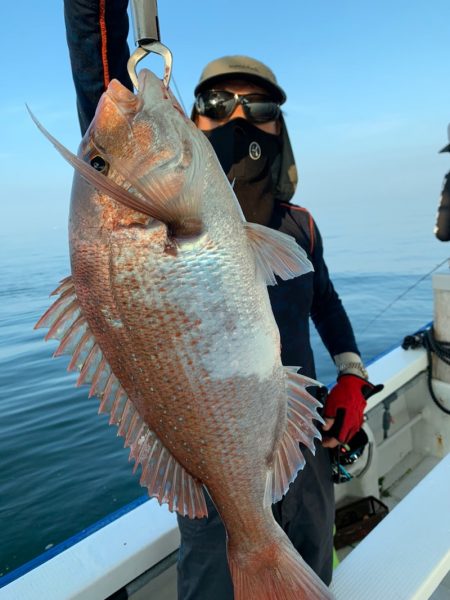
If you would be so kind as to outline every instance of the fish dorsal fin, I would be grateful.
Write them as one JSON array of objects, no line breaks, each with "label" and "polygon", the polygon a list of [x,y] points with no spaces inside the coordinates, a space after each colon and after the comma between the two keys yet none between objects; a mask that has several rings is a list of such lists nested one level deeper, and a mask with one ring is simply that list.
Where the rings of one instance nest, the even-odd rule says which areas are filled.
[{"label": "fish dorsal fin", "polygon": [[314,424],[314,420],[324,423],[317,410],[322,404],[308,393],[306,387],[320,385],[318,382],[297,373],[298,367],[284,367],[286,379],[286,385],[288,397],[287,426],[279,445],[275,456],[272,483],[272,502],[278,502],[286,492],[290,484],[295,478],[299,470],[303,468],[305,460],[298,443],[303,444],[315,455],[314,438],[321,439],[321,435]]},{"label": "fish dorsal fin", "polygon": [[246,222],[244,225],[247,235],[249,241],[255,254],[257,267],[264,279],[267,285],[276,285],[275,275],[284,280],[287,280],[314,270],[312,264],[307,257],[305,252],[297,243],[293,237],[273,229],[258,224]]},{"label": "fish dorsal fin", "polygon": [[140,484],[148,489],[149,496],[157,499],[160,504],[167,503],[170,510],[191,518],[207,516],[207,510],[201,482],[191,476],[175,458],[143,420],[112,371],[85,319],[78,301],[72,279],[68,277],[62,281],[60,285],[53,293],[60,296],[39,320],[34,328],[46,327],[50,328],[45,339],[57,339],[61,342],[53,355],[72,354],[68,370],[80,370],[77,385],[91,384],[89,397],[96,395],[100,398],[99,413],[108,413],[110,417],[109,423],[118,425],[118,435],[125,438],[125,447],[130,447],[130,459],[135,461],[134,472],[140,464],[142,469]]}]

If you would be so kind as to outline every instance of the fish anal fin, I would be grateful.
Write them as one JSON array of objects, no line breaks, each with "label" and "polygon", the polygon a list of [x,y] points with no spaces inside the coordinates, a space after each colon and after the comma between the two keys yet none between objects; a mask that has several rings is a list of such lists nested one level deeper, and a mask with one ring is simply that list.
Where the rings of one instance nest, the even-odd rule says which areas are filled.
[{"label": "fish anal fin", "polygon": [[51,292],[50,296],[57,295],[61,295],[65,291],[68,289],[73,289],[73,285],[72,276],[70,275],[61,280],[57,288]]},{"label": "fish anal fin", "polygon": [[246,222],[244,225],[249,242],[254,252],[257,266],[267,285],[276,285],[276,275],[283,280],[287,280],[309,272],[313,270],[312,264],[307,257],[305,252],[297,243],[293,237],[283,233],[258,224]]},{"label": "fish anal fin", "polygon": [[114,374],[83,315],[82,309],[78,301],[71,277],[64,279],[55,292],[61,294],[38,322],[39,327],[47,327],[62,341],[55,354],[72,352],[72,357],[68,368],[81,371],[76,385],[91,384],[90,395],[97,395],[100,399],[99,412],[109,413],[109,422],[118,426],[118,435],[124,438],[124,445],[130,447],[130,460],[135,459],[135,471],[140,464],[142,468],[141,485],[147,487],[149,495],[156,498],[160,504],[167,503],[170,510],[191,518],[207,516],[207,509],[202,484],[187,472],[144,421]]},{"label": "fish anal fin", "polygon": [[133,417],[133,425],[140,433],[130,445],[130,457],[135,459],[134,471],[140,464],[141,472],[140,484],[147,489],[150,496],[156,498],[160,504],[167,503],[171,511],[175,511],[184,516],[201,518],[208,515],[202,484],[188,473],[156,435],[140,418]]},{"label": "fish anal fin", "polygon": [[305,464],[305,459],[299,445],[301,443],[306,446],[314,455],[315,451],[314,439],[322,437],[315,425],[314,420],[322,422],[322,419],[317,411],[321,405],[319,401],[307,392],[306,388],[312,385],[320,385],[316,381],[297,374],[297,368],[285,366],[284,370],[286,379],[287,399],[287,425],[279,444],[275,455],[272,482],[272,502],[276,502],[281,499],[298,473]]}]

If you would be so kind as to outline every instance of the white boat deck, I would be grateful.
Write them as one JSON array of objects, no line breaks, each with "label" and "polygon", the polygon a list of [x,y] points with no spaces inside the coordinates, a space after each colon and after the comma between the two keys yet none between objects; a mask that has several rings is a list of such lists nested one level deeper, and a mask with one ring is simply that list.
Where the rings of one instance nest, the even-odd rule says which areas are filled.
[{"label": "white boat deck", "polygon": [[[450,600],[450,460],[448,445],[448,432],[444,443],[441,433],[448,430],[447,417],[434,407],[426,389],[424,371],[427,363],[424,351],[405,352],[399,347],[369,366],[370,380],[385,382],[385,390],[369,400],[368,410],[378,410],[378,420],[381,416],[381,402],[399,389],[412,390],[410,382],[415,381],[416,392],[412,395],[410,391],[398,394],[399,399],[392,404],[392,411],[399,411],[388,440],[379,442],[380,476],[389,471],[381,500],[390,508],[390,513],[359,545],[342,549],[337,553],[342,563],[335,571],[333,585],[337,600],[441,600]],[[401,461],[389,472],[395,462],[387,466],[392,460]],[[409,423],[403,419],[409,414]],[[422,401],[425,408],[419,408]]]},{"label": "white boat deck", "polygon": [[440,461],[432,457],[425,457],[418,466],[389,488],[389,495],[382,498],[392,511],[369,535],[356,546],[341,549],[338,554],[343,561],[335,571],[332,588],[337,600],[419,600],[431,598],[437,600],[450,600],[450,455]]},{"label": "white boat deck", "polygon": [[[426,456],[418,463],[416,467],[406,474],[389,488],[386,495],[382,499],[383,503],[387,505],[390,511],[391,511],[404,499],[406,495],[416,487],[420,482],[439,462],[437,458],[430,456]],[[450,600],[450,571],[441,582],[438,587],[430,597],[430,600]],[[341,562],[357,547],[357,543],[355,545],[343,547],[337,553]]]},{"label": "white boat deck", "polygon": [[[420,460],[415,468],[411,470],[398,480],[390,487],[386,491],[381,500],[388,508],[390,512],[397,506],[414,487],[418,485],[427,474],[440,462],[438,458],[430,456],[425,456]],[[358,543],[338,549],[337,553],[340,563],[357,547]]]}]

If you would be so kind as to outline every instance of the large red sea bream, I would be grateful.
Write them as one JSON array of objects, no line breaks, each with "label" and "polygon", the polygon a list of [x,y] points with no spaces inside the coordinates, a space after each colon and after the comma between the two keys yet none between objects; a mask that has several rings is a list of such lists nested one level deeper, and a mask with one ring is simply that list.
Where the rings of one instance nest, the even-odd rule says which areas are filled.
[{"label": "large red sea bream", "polygon": [[93,121],[82,142],[77,158],[45,133],[76,170],[72,193],[69,230],[72,274],[54,291],[59,297],[36,326],[51,328],[46,337],[61,340],[56,354],[72,354],[70,368],[80,369],[79,384],[90,383],[90,394],[100,397],[100,412],[107,412],[131,451],[130,456],[142,468],[141,483],[160,502],[168,502],[170,509],[193,518],[206,515],[204,492],[206,486],[227,528],[228,556],[237,600],[330,599],[330,592],[303,561],[272,517],[271,504],[281,498],[304,463],[299,441],[314,451],[318,402],[304,389],[313,382],[281,363],[279,333],[272,314],[266,286],[275,283],[275,274],[285,280],[312,269],[300,247],[289,236],[245,221],[234,194],[206,137],[184,116],[173,96],[153,74],[143,69],[139,77],[139,93],[135,95],[114,80],[102,96]]}]

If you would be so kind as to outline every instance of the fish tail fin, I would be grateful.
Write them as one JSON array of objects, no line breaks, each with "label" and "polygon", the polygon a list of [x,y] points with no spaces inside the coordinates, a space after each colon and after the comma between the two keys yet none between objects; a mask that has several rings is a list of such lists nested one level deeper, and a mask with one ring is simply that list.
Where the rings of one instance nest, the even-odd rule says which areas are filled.
[{"label": "fish tail fin", "polygon": [[244,554],[242,550],[234,549],[230,539],[228,547],[228,559],[234,587],[234,600],[332,600],[333,596],[329,589],[303,560],[286,536],[278,536],[262,548]]}]

